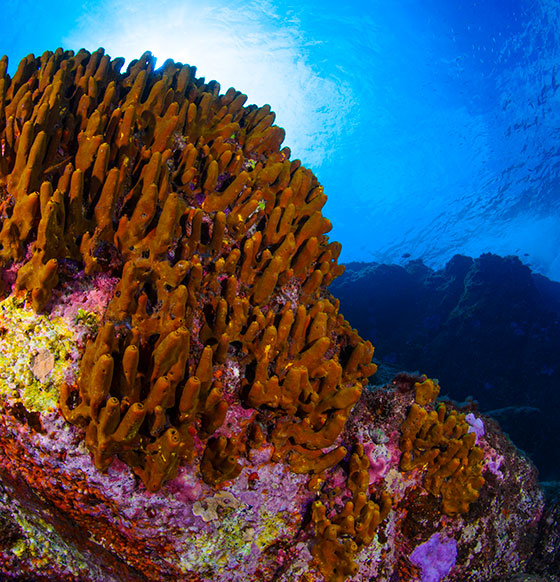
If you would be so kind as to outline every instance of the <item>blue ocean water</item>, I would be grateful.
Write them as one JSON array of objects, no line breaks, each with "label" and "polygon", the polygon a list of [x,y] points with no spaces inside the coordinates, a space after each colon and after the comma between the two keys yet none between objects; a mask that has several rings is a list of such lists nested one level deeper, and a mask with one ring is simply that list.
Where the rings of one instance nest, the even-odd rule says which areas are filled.
[{"label": "blue ocean water", "polygon": [[555,279],[560,279],[560,196],[558,132],[560,125],[559,75],[560,3],[537,0],[448,2],[443,0],[401,1],[372,3],[350,2],[343,14],[318,11],[314,25],[326,41],[312,48],[323,73],[338,77],[340,84],[349,84],[355,102],[348,119],[341,119],[335,131],[341,142],[331,157],[316,168],[330,198],[326,211],[334,224],[334,236],[343,242],[343,259],[397,262],[404,253],[438,267],[457,252],[475,256],[488,251],[500,254],[517,254],[535,269]]},{"label": "blue ocean water", "polygon": [[560,3],[556,0],[391,0],[283,0],[205,0],[163,0],[157,4],[143,0],[131,3],[118,0],[77,3],[61,0],[56,11],[41,1],[30,12],[26,2],[2,2],[2,14],[11,25],[0,41],[0,51],[10,55],[12,73],[21,57],[59,46],[72,49],[104,47],[112,57],[136,58],[145,50],[151,50],[161,63],[169,57],[198,66],[201,75],[221,81],[224,92],[231,85],[247,93],[252,103],[270,103],[277,114],[277,123],[287,129],[286,144],[320,179],[329,198],[325,212],[333,223],[332,238],[343,243],[342,262],[355,260],[391,262],[420,258],[433,268],[443,265],[455,252],[477,256],[483,252],[517,255],[539,272],[560,281],[559,102]]}]

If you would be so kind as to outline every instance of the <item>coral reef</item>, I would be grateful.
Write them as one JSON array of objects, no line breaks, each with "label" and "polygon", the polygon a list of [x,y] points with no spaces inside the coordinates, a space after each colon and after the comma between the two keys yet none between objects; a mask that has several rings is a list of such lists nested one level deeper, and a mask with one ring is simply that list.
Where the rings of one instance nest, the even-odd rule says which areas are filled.
[{"label": "coral reef", "polygon": [[233,395],[224,395],[221,376],[234,362],[243,361],[243,379],[238,389],[243,402],[259,411],[255,423],[275,419],[270,436],[279,458],[295,451],[294,465],[335,463],[341,455],[317,458],[316,451],[333,444],[373,370],[371,344],[363,342],[338,314],[338,305],[323,293],[329,282],[343,270],[335,263],[341,248],[326,237],[331,225],[320,213],[326,199],[314,175],[289,158],[289,149],[280,150],[284,131],[274,125],[269,108],[243,107],[246,97],[232,89],[220,96],[218,83],[205,84],[194,77],[194,68],[169,61],[154,72],[154,60],[147,52],[121,75],[122,59],[111,60],[102,51],[70,53],[60,51],[25,60],[4,91],[2,176],[0,180],[3,222],[0,237],[0,261],[5,271],[17,265],[14,293],[27,294],[35,311],[42,312],[69,280],[102,272],[118,279],[96,338],[87,341],[76,386],[63,385],[59,404],[67,420],[86,428],[86,443],[99,470],[105,470],[117,455],[133,468],[151,490],[158,489],[194,451],[193,436],[204,442],[223,425]]},{"label": "coral reef", "polygon": [[[314,175],[291,157],[269,107],[244,106],[247,97],[231,88],[222,95],[218,83],[196,78],[194,67],[167,60],[157,71],[148,52],[121,73],[123,59],[111,59],[102,51],[58,51],[25,57],[12,79],[6,72],[6,59],[0,60],[0,451],[0,571],[6,579],[61,580],[343,582],[444,579],[480,581],[521,571],[535,548],[544,502],[535,471],[493,423],[472,410],[437,401],[439,384],[422,376],[399,375],[389,385],[364,388],[375,371],[373,348],[345,321],[327,287],[344,270],[337,263],[340,245],[327,239],[331,224],[321,213],[326,198]],[[438,565],[428,563],[431,555],[442,557]]]}]

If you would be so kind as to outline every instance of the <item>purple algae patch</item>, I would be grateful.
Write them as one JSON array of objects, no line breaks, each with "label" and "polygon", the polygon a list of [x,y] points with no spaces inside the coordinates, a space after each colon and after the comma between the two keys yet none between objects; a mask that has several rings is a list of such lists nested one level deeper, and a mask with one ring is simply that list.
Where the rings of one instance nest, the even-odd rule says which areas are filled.
[{"label": "purple algae patch", "polygon": [[421,582],[439,582],[448,574],[455,564],[457,556],[457,545],[455,540],[443,536],[438,532],[431,536],[428,540],[415,548],[410,557],[411,562],[421,568],[422,572]]}]

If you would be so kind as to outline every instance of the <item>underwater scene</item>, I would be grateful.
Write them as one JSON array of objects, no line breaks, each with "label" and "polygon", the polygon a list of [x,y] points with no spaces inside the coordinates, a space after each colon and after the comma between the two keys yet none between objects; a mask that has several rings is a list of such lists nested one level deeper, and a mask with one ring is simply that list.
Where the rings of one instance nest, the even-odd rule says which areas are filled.
[{"label": "underwater scene", "polygon": [[0,2],[0,177],[0,581],[55,582],[560,582],[560,77],[560,3],[556,0],[347,0],[160,1],[25,2]]}]

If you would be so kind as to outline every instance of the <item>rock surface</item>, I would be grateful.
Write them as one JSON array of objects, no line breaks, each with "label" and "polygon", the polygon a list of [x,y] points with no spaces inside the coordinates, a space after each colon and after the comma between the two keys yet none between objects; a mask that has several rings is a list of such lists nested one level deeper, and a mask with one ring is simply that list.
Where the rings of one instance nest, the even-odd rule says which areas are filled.
[{"label": "rock surface", "polygon": [[[399,379],[389,386],[367,388],[339,440],[344,444],[362,443],[369,461],[367,488],[377,500],[383,490],[391,493],[392,507],[378,529],[374,541],[354,555],[357,572],[351,576],[323,578],[310,550],[318,543],[310,519],[310,505],[322,498],[333,520],[348,498],[348,460],[320,476],[294,474],[287,465],[271,461],[272,448],[266,444],[243,459],[241,475],[218,489],[203,483],[198,463],[182,465],[177,476],[156,493],[150,493],[122,462],[113,462],[105,475],[97,470],[81,441],[80,430],[66,423],[57,411],[21,418],[4,402],[0,419],[0,443],[4,452],[0,465],[2,530],[0,568],[5,578],[17,580],[189,580],[193,581],[274,580],[282,581],[341,580],[405,580],[491,581],[523,571],[537,544],[544,500],[532,463],[517,452],[492,419],[481,417],[485,430],[478,443],[484,452],[484,486],[466,514],[449,516],[442,512],[441,500],[425,490],[423,467],[405,472],[399,467],[401,428],[415,394],[410,384]],[[407,558],[429,541],[451,544],[453,551],[440,568],[421,558],[414,562]]]}]

